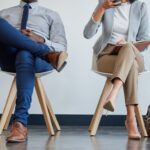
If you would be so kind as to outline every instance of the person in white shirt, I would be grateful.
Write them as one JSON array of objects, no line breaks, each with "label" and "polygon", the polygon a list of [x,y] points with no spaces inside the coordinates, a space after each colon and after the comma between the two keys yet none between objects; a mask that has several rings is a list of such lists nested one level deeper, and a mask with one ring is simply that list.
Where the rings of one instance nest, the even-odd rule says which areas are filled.
[{"label": "person in white shirt", "polygon": [[67,46],[67,42],[64,27],[59,15],[56,12],[43,7],[38,5],[38,0],[21,0],[20,5],[5,9],[0,11],[0,34],[1,32],[0,41],[0,66],[2,70],[10,72],[16,72],[17,92],[16,106],[14,115],[14,119],[12,124],[12,128],[7,138],[7,142],[24,142],[27,138],[27,131],[28,115],[29,117],[28,111],[30,107],[34,85],[35,73],[43,72],[55,69],[59,71],[64,67],[66,63],[67,53],[66,54]]},{"label": "person in white shirt", "polygon": [[[128,131],[128,137],[132,139],[140,139],[141,136],[138,130],[136,120],[135,113],[134,108],[135,110],[135,105],[138,105],[137,97],[138,77],[138,73],[144,71],[144,61],[142,56],[140,52],[131,42],[139,41],[150,40],[148,18],[149,20],[146,4],[137,0],[99,0],[99,3],[96,8],[90,20],[85,27],[84,32],[84,37],[89,39],[94,36],[97,32],[99,27],[102,25],[102,33],[93,48],[94,50],[95,66],[93,66],[96,71],[101,72],[113,74],[111,80],[113,87],[111,91],[106,99],[106,103],[104,104],[104,108],[108,110],[113,112],[115,109],[116,98],[121,87],[123,86],[124,90],[127,113],[125,124]],[[116,49],[116,45],[122,45],[122,46]]]}]

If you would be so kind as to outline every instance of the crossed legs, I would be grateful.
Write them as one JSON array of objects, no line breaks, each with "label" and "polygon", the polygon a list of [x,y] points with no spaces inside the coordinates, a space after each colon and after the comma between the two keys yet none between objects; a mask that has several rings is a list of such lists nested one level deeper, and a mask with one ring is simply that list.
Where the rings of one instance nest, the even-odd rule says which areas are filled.
[{"label": "crossed legs", "polygon": [[[111,53],[107,55],[105,55],[99,58],[97,62],[99,71],[108,73],[112,73],[113,75],[111,79],[112,83],[113,83],[113,87],[108,97],[107,98],[106,103],[103,107],[111,111],[114,111],[115,104],[116,102],[116,98],[121,87],[123,86],[124,90],[125,98],[125,100],[127,111],[126,126],[128,130],[128,134],[133,137],[135,137],[135,135],[139,135],[138,131],[135,117],[134,106],[138,104],[137,99],[137,91],[138,77],[138,73],[144,70],[144,65],[142,57],[136,48],[131,45],[133,44],[127,44],[122,47],[118,53],[119,54],[112,55]],[[113,47],[107,47],[106,51],[112,49],[113,51]]]},{"label": "crossed legs", "polygon": [[14,48],[18,49],[18,51],[22,50],[26,50],[33,54],[33,55],[37,57],[41,57],[41,58],[51,50],[48,46],[44,44],[40,44],[35,42],[28,37],[24,35],[19,31],[16,29],[5,20],[1,18],[0,19],[0,32],[1,34],[0,39],[0,43],[4,45],[6,45],[10,47],[14,47]]},{"label": "crossed legs", "polygon": [[5,46],[0,45],[0,66],[2,70],[10,72],[16,72],[17,93],[16,108],[15,107],[14,119],[18,121],[24,123],[22,124],[27,125],[28,115],[28,111],[30,107],[33,90],[34,87],[35,73],[39,72],[43,72],[48,71],[53,69],[53,67],[48,63],[42,59],[38,57],[34,57],[29,51],[25,50],[18,51],[17,49]]}]

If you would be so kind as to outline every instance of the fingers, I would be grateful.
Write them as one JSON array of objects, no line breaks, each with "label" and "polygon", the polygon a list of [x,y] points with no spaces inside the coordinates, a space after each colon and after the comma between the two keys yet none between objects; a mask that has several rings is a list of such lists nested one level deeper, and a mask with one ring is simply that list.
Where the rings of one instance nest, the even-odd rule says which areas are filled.
[{"label": "fingers", "polygon": [[21,32],[28,32],[28,33],[33,31],[29,29],[21,29]]},{"label": "fingers", "polygon": [[28,36],[32,36],[34,34],[32,32],[28,32]]},{"label": "fingers", "polygon": [[31,30],[29,29],[24,29],[28,32],[31,32]]},{"label": "fingers", "polygon": [[21,31],[24,35],[28,36],[32,36],[32,31],[29,29],[22,29]]},{"label": "fingers", "polygon": [[116,6],[120,4],[120,2],[118,3],[119,2],[115,3],[114,0],[106,0],[104,3],[104,7],[107,9],[111,8],[115,8]]},{"label": "fingers", "polygon": [[27,35],[31,36],[32,35],[32,31],[29,29],[25,29],[25,31],[27,34]]},{"label": "fingers", "polygon": [[105,0],[108,2],[114,2],[114,0]]},{"label": "fingers", "polygon": [[125,39],[121,39],[115,44],[126,44],[126,40]]},{"label": "fingers", "polygon": [[109,7],[110,6],[113,6],[114,5],[114,1],[110,0],[108,2]]},{"label": "fingers", "polygon": [[123,41],[123,39],[119,39],[116,44],[121,44]]},{"label": "fingers", "polygon": [[25,35],[28,33],[25,29],[22,29],[21,32]]},{"label": "fingers", "polygon": [[115,8],[117,6],[115,5],[114,5],[109,8]]},{"label": "fingers", "polygon": [[114,2],[114,1],[110,3],[111,8],[112,7],[115,7],[119,5],[121,3],[119,2]]},{"label": "fingers", "polygon": [[120,6],[121,4],[121,2],[117,2],[113,4],[115,5],[113,6]]}]

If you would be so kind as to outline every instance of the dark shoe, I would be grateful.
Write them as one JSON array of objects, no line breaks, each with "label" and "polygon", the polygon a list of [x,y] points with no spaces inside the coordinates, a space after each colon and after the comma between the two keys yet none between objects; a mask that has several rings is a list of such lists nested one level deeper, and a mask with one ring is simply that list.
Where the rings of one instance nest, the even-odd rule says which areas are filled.
[{"label": "dark shoe", "polygon": [[61,51],[63,52],[49,52],[46,56],[46,61],[48,62],[59,72],[63,69],[67,62],[65,60],[67,59],[68,55],[65,51]]},{"label": "dark shoe", "polygon": [[114,112],[115,111],[115,107],[113,103],[109,100],[110,101],[108,101],[104,104],[103,108],[109,111]]},{"label": "dark shoe", "polygon": [[6,139],[7,142],[11,142],[16,143],[17,142],[18,143],[26,141],[27,137],[27,131],[28,133],[27,128],[21,123],[16,121],[14,122],[13,122],[11,130]]}]

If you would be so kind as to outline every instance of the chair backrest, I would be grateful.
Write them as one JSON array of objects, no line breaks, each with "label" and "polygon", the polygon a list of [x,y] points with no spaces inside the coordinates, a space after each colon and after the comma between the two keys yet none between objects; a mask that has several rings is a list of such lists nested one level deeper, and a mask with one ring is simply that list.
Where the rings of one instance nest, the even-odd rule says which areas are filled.
[{"label": "chair backrest", "polygon": [[[102,76],[109,78],[111,78],[113,74],[109,73],[107,73],[96,71],[94,69],[94,72]],[[140,75],[144,75],[145,74],[150,73],[150,71],[149,70],[145,70],[142,72],[138,74]]]},{"label": "chair backrest", "polygon": [[92,64],[92,70],[95,71],[93,72],[98,71],[97,65],[96,61],[97,63],[97,57],[95,53],[93,51]]},{"label": "chair backrest", "polygon": [[109,73],[107,73],[96,71],[94,70],[95,73],[108,78],[111,78],[113,74]]},{"label": "chair backrest", "polygon": [[37,73],[34,75],[38,78],[39,78],[43,76],[45,76],[55,71],[53,70],[48,71],[39,73]]}]

